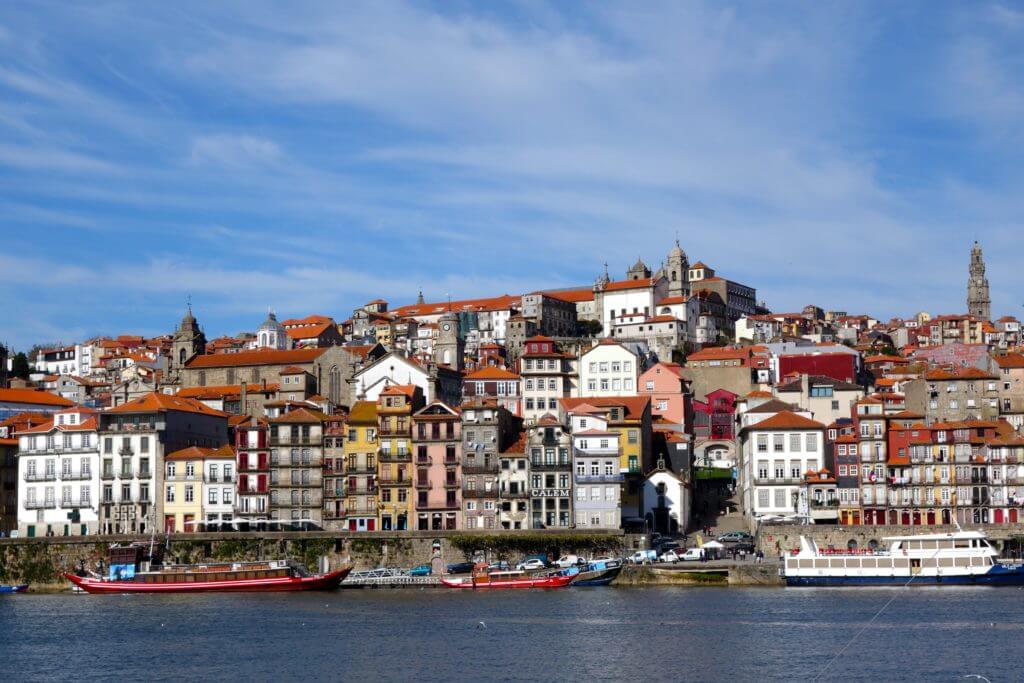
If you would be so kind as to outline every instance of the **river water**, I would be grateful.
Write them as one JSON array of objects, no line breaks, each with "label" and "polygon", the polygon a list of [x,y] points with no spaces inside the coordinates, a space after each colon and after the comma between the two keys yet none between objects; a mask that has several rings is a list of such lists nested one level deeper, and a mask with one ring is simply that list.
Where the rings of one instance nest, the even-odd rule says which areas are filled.
[{"label": "river water", "polygon": [[[3,680],[208,680],[531,680],[693,680],[810,680],[823,672],[822,680],[864,680],[965,681],[966,675],[982,675],[993,681],[1024,681],[1024,592],[1013,588],[822,589],[697,587],[693,588],[573,588],[556,591],[459,592],[440,590],[353,590],[327,593],[92,596],[63,594],[3,596],[0,600],[0,669]],[[844,646],[846,651],[825,668]]]}]

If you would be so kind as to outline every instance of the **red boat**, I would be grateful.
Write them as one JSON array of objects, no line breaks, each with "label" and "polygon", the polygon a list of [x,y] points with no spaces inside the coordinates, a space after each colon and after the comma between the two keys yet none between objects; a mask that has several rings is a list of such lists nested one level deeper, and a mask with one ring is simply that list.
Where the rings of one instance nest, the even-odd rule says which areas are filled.
[{"label": "red boat", "polygon": [[558,588],[568,586],[574,577],[554,574],[528,574],[522,570],[506,571],[487,571],[487,565],[483,564],[475,568],[471,576],[458,578],[442,577],[441,582],[445,587],[463,589],[502,589],[525,588]]},{"label": "red boat", "polygon": [[[87,593],[193,593],[211,591],[327,591],[336,589],[352,569],[350,566],[320,574],[311,574],[300,564],[284,560],[272,560],[265,562],[225,562],[205,564],[174,564],[141,571],[134,570],[140,565],[131,560],[139,555],[137,547],[111,549],[111,571],[109,577],[84,577],[71,573],[64,574],[66,579]],[[117,551],[123,551],[120,563],[116,564]]]}]

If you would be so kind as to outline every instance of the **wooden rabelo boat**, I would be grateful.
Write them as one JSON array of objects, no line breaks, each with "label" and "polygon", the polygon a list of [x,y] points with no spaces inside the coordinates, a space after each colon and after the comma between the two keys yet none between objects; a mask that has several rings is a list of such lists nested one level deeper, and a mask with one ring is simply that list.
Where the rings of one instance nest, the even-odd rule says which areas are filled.
[{"label": "wooden rabelo boat", "polygon": [[186,565],[155,565],[141,561],[143,547],[136,545],[120,548],[111,548],[109,572],[107,576],[84,576],[68,573],[64,576],[74,585],[89,593],[183,592],[238,591],[296,591],[336,589],[351,570],[351,566],[320,574],[312,574],[301,564],[286,560],[276,560],[257,562],[233,562]]},{"label": "wooden rabelo boat", "polygon": [[476,566],[470,576],[457,578],[448,576],[441,577],[441,584],[449,588],[466,589],[505,589],[528,588],[559,588],[567,586],[572,582],[573,577],[559,574],[530,574],[520,570],[489,570],[484,562]]}]

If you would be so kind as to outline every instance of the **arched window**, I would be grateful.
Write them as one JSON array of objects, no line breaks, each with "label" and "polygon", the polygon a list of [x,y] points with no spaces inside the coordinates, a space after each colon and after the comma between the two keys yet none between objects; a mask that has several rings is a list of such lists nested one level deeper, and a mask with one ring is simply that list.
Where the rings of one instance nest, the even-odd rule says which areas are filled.
[{"label": "arched window", "polygon": [[185,362],[187,358],[186,357],[186,352],[185,348],[181,348],[179,354],[179,365],[184,365]]},{"label": "arched window", "polygon": [[677,271],[673,270],[671,272],[671,280],[674,281],[677,279],[676,272]]},{"label": "arched window", "polygon": [[443,363],[447,365],[451,364],[451,349],[445,349],[443,356]]},{"label": "arched window", "polygon": [[328,376],[328,397],[332,403],[339,404],[341,403],[341,375],[338,366],[334,365],[329,371]]}]

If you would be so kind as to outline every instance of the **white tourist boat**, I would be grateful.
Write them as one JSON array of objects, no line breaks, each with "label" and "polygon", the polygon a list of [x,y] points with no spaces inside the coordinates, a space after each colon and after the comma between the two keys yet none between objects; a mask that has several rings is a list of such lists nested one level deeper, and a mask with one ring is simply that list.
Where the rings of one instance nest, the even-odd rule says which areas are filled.
[{"label": "white tourist boat", "polygon": [[785,557],[784,574],[788,586],[905,585],[1024,585],[1024,566],[998,563],[998,553],[989,542],[985,534],[979,531],[959,531],[953,533],[890,537],[883,539],[887,545],[884,549],[848,550],[819,549],[813,540],[802,536],[800,551]]}]

